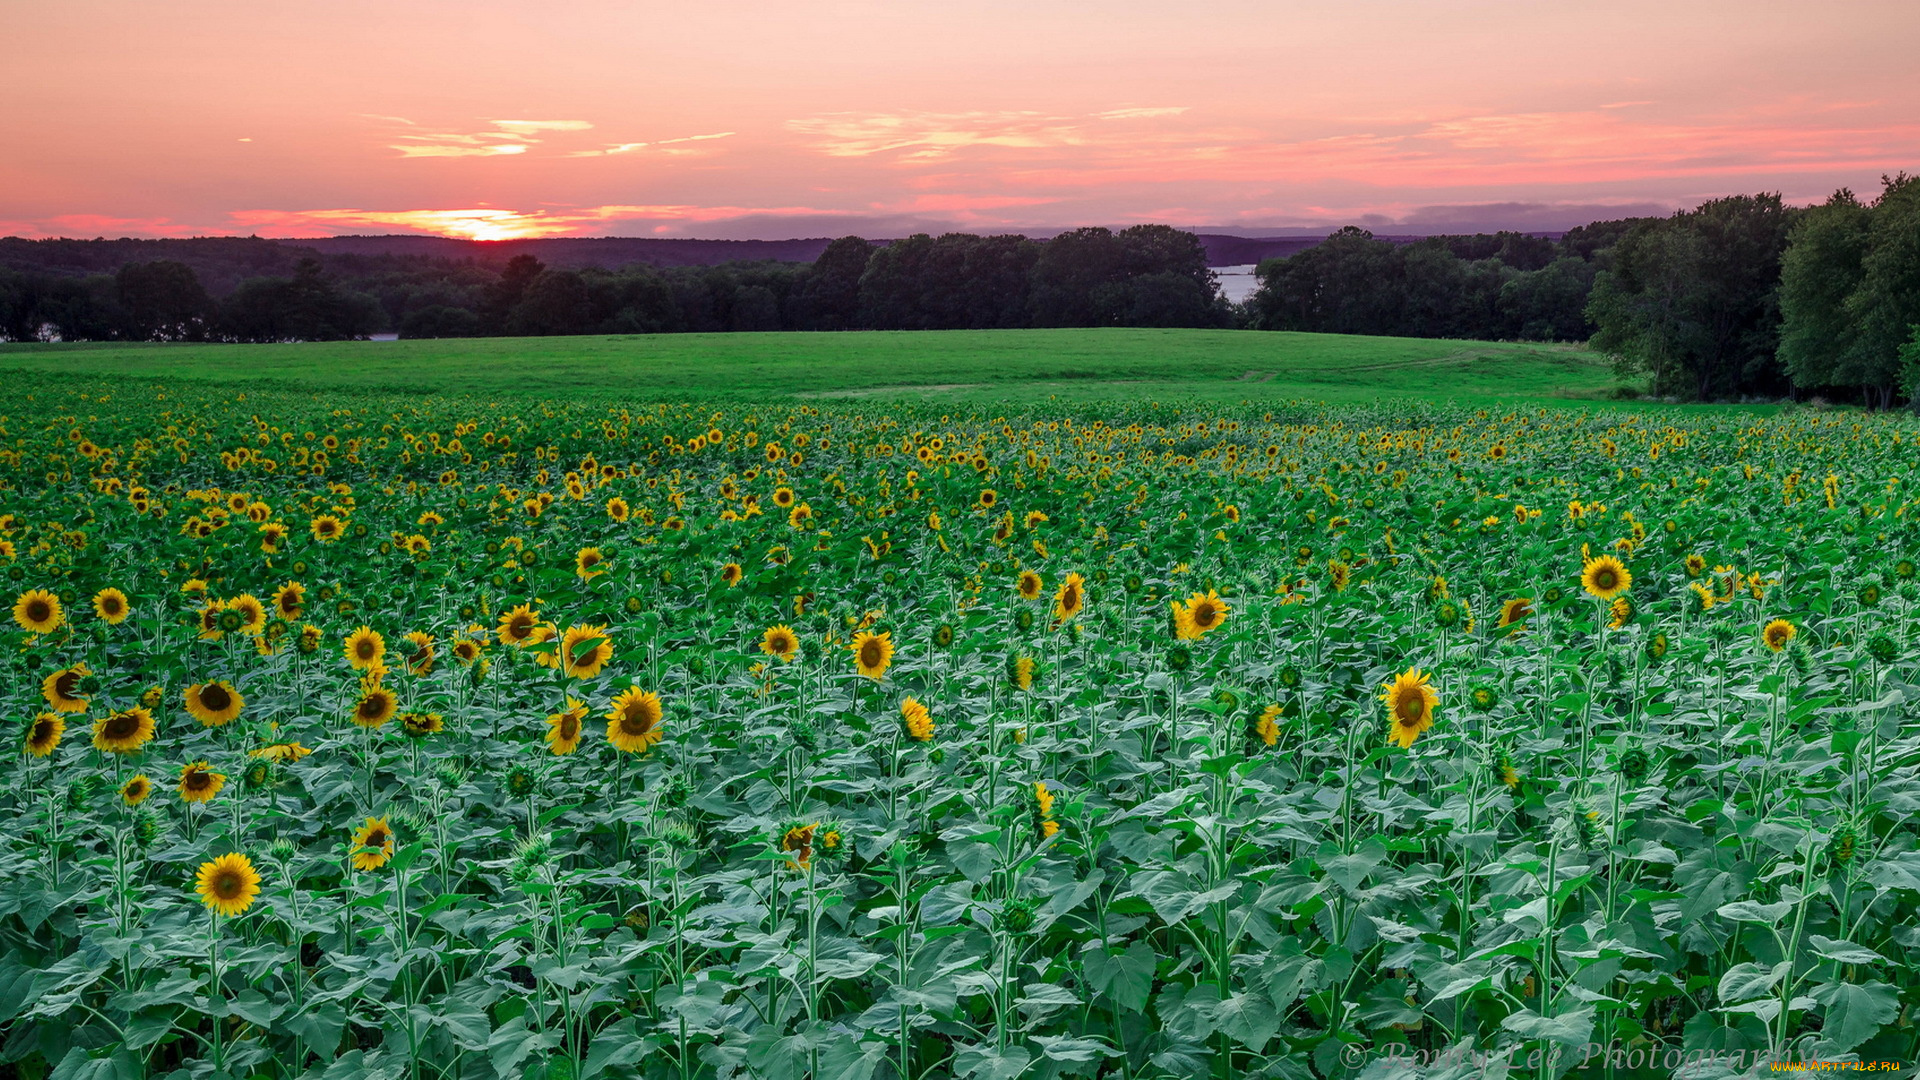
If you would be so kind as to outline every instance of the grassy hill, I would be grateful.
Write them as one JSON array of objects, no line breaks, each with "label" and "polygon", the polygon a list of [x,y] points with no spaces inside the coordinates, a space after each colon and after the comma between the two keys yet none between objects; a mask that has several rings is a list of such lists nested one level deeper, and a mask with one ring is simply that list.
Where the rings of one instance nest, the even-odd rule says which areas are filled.
[{"label": "grassy hill", "polygon": [[1244,331],[1064,329],[987,331],[720,334],[316,343],[277,345],[64,344],[0,345],[0,376],[7,371],[138,377],[156,376],[319,389],[387,390],[412,393],[685,395],[722,397],[943,395],[959,400],[1163,398],[1250,399],[1524,401],[1605,399],[1618,381],[1601,358],[1577,346]]}]

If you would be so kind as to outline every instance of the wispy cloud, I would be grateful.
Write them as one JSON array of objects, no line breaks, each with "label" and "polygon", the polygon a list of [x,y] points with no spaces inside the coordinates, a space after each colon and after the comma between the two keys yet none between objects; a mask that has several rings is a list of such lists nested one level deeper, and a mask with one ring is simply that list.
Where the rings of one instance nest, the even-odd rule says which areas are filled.
[{"label": "wispy cloud", "polygon": [[236,227],[294,238],[340,235],[376,230],[395,230],[478,240],[526,239],[565,235],[588,235],[621,223],[645,222],[674,224],[725,221],[762,216],[790,216],[836,217],[848,211],[802,207],[759,207],[679,205],[608,205],[593,207],[535,210],[521,210],[487,207],[385,211],[357,209],[279,210],[243,210],[229,215]]},{"label": "wispy cloud", "polygon": [[890,113],[833,113],[789,121],[788,129],[809,139],[814,149],[834,157],[862,157],[899,151],[903,160],[924,161],[946,158],[968,148],[1046,149],[1083,146],[1120,137],[1117,133],[1092,131],[1096,122],[1167,117],[1186,112],[1183,107],[1130,107],[1082,116],[1066,116],[1027,111],[985,111],[946,113],[913,111]]},{"label": "wispy cloud", "polygon": [[[545,133],[568,133],[589,130],[595,125],[585,120],[489,120],[490,129],[476,132],[418,131],[409,130],[389,137],[395,140],[388,145],[404,158],[447,158],[511,156],[524,154],[533,146],[543,141],[540,136]],[[411,130],[422,126],[402,117],[370,117],[389,125],[400,125]]]},{"label": "wispy cloud", "polygon": [[597,149],[571,151],[567,157],[587,157],[610,156],[628,154],[648,149],[658,150],[667,154],[686,153],[691,149],[680,145],[728,138],[738,134],[732,131],[695,135],[663,140],[620,143]]}]

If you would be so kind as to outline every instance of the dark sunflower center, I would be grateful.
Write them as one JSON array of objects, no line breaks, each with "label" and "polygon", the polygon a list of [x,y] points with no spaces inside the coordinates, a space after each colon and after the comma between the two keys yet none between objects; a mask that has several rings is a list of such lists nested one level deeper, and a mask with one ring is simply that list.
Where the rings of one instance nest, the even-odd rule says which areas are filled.
[{"label": "dark sunflower center", "polygon": [[232,698],[225,688],[218,684],[210,684],[203,687],[200,692],[200,700],[203,707],[212,712],[218,712],[226,710],[232,703]]},{"label": "dark sunflower center", "polygon": [[1397,714],[1404,723],[1416,723],[1425,715],[1425,698],[1416,691],[1403,691],[1396,709]]},{"label": "dark sunflower center", "polygon": [[27,603],[26,610],[29,621],[39,622],[48,620],[51,615],[51,607],[45,600],[35,599]]},{"label": "dark sunflower center", "polygon": [[429,659],[431,655],[429,646],[421,645],[410,656],[409,662],[416,665],[424,663]]},{"label": "dark sunflower center", "polygon": [[1196,605],[1193,611],[1193,617],[1195,624],[1204,627],[1211,626],[1217,617],[1217,611],[1211,603],[1203,601]]},{"label": "dark sunflower center", "polygon": [[577,738],[580,727],[580,722],[577,716],[569,714],[562,719],[558,729],[560,739],[564,741],[571,741]]},{"label": "dark sunflower center", "polygon": [[77,672],[69,670],[61,674],[54,684],[56,695],[64,699],[75,699],[80,677]]},{"label": "dark sunflower center", "polygon": [[130,738],[137,732],[139,725],[137,719],[128,713],[117,713],[109,718],[103,729],[103,734],[107,739],[120,740]]},{"label": "dark sunflower center", "polygon": [[182,782],[182,786],[189,791],[201,791],[210,786],[212,782],[210,773],[198,770],[194,770],[187,773]]},{"label": "dark sunflower center", "polygon": [[387,842],[388,834],[383,830],[376,829],[369,832],[366,838],[364,846],[371,848],[383,848]]},{"label": "dark sunflower center", "polygon": [[358,714],[364,718],[372,719],[381,716],[384,712],[385,700],[377,696],[370,696],[362,699],[358,707]]},{"label": "dark sunflower center", "polygon": [[356,643],[356,654],[358,658],[365,660],[369,660],[373,658],[374,654],[373,642],[369,639],[364,639]]},{"label": "dark sunflower center", "polygon": [[623,734],[632,735],[644,735],[653,728],[653,719],[647,712],[644,705],[633,705],[624,710],[620,724]]},{"label": "dark sunflower center", "polygon": [[879,644],[873,641],[869,641],[862,646],[859,656],[861,664],[866,667],[876,667],[881,663],[883,650]]},{"label": "dark sunflower center", "polygon": [[1078,608],[1080,602],[1078,588],[1070,586],[1063,595],[1062,600],[1063,607],[1070,610]]},{"label": "dark sunflower center", "polygon": [[49,741],[53,738],[54,730],[52,721],[45,719],[41,719],[35,722],[31,737],[33,742],[40,743]]},{"label": "dark sunflower center", "polygon": [[1618,578],[1612,570],[1603,568],[1595,572],[1595,583],[1601,590],[1609,590],[1615,587]]},{"label": "dark sunflower center", "polygon": [[214,876],[212,884],[214,893],[222,900],[233,900],[240,896],[244,890],[244,879],[236,870],[221,870]]},{"label": "dark sunflower center", "polygon": [[121,609],[121,602],[117,597],[109,596],[101,599],[101,609],[108,614],[117,614]]}]

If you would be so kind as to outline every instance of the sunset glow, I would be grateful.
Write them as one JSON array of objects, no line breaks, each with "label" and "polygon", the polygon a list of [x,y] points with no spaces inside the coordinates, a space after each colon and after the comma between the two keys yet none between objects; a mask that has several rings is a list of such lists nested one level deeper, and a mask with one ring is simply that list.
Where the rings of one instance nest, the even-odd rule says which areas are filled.
[{"label": "sunset glow", "polygon": [[1396,0],[1344,5],[1229,2],[1199,10],[1130,0],[1100,6],[1001,2],[640,5],[601,0],[550,6],[515,0],[277,7],[211,0],[160,6],[113,0],[13,5],[3,19],[14,40],[83,44],[15,51],[0,71],[7,153],[0,160],[0,233],[27,236],[422,233],[486,240],[567,235],[774,237],[925,230],[1013,231],[1148,221],[1243,228],[1558,226],[1604,216],[1663,211],[1720,194],[1776,189],[1799,203],[1920,166],[1920,81],[1911,77],[1920,19],[1911,3],[1871,0],[1838,10],[1809,2],[1574,5]]}]

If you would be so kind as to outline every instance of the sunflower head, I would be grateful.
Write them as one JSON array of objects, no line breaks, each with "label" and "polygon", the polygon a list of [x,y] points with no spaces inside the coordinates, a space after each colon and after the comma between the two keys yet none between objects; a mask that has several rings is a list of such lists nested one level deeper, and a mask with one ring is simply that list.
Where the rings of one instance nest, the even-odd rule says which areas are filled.
[{"label": "sunflower head", "polygon": [[355,869],[366,871],[376,870],[385,866],[394,854],[395,836],[392,828],[385,817],[378,818],[367,817],[362,826],[353,833],[351,842],[352,852],[351,861]]},{"label": "sunflower head", "polygon": [[1410,748],[1415,740],[1433,725],[1433,714],[1439,703],[1437,694],[1429,684],[1430,676],[1416,667],[1403,672],[1384,688],[1380,697],[1387,709],[1389,726],[1389,741],[1404,748]]},{"label": "sunflower head", "polygon": [[1624,592],[1631,586],[1632,574],[1619,559],[1611,555],[1602,555],[1585,563],[1581,575],[1582,588],[1590,595],[1602,600],[1610,600]]},{"label": "sunflower head", "polygon": [[185,706],[189,714],[207,727],[221,726],[239,717],[245,701],[231,684],[225,681],[214,681],[188,687],[185,692]]},{"label": "sunflower head", "polygon": [[864,631],[858,633],[850,646],[858,673],[871,679],[878,680],[884,676],[892,660],[894,650],[889,631],[877,634]]},{"label": "sunflower head", "polygon": [[96,748],[104,752],[125,754],[139,751],[154,735],[155,723],[151,713],[143,705],[114,712],[95,721],[93,743]]},{"label": "sunflower head", "polygon": [[591,678],[599,674],[612,655],[612,646],[604,625],[575,625],[567,629],[562,637],[558,653],[561,670],[568,676],[574,678]]},{"label": "sunflower head", "polygon": [[616,748],[624,752],[645,753],[662,738],[663,707],[659,694],[630,687],[613,701],[611,710],[606,714],[608,720],[607,737]]},{"label": "sunflower head", "polygon": [[42,713],[28,724],[25,745],[26,752],[35,757],[47,757],[56,749],[65,731],[65,719],[56,713]]},{"label": "sunflower head", "polygon": [[922,702],[911,696],[902,700],[900,708],[904,733],[910,739],[917,741],[926,741],[932,738],[935,726],[929,710]]},{"label": "sunflower head", "polygon": [[1797,627],[1785,618],[1776,618],[1765,625],[1761,633],[1762,641],[1768,649],[1776,653],[1783,651],[1798,633]]},{"label": "sunflower head", "polygon": [[25,591],[17,599],[12,610],[13,620],[24,630],[30,633],[43,634],[57,630],[64,622],[64,614],[60,600],[51,592],[39,588]]},{"label": "sunflower head", "polygon": [[201,865],[196,878],[196,891],[207,908],[218,915],[233,917],[243,914],[253,903],[260,891],[261,878],[245,854],[230,853]]}]

